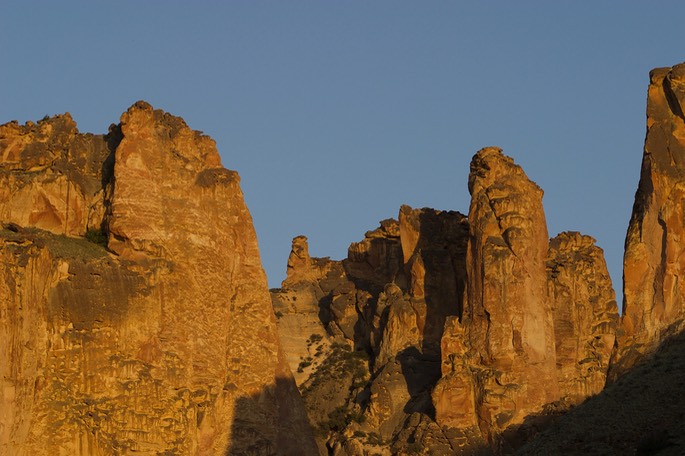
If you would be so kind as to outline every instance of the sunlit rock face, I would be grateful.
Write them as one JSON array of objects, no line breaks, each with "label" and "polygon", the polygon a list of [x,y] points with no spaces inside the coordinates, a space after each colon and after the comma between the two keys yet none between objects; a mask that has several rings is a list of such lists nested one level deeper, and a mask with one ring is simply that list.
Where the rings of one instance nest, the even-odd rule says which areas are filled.
[{"label": "sunlit rock face", "polygon": [[442,377],[433,392],[437,424],[469,434],[475,434],[491,441],[508,428],[522,423],[527,416],[541,411],[543,406],[560,398],[557,379],[553,308],[547,294],[546,263],[549,243],[542,203],[542,190],[526,176],[523,170],[497,148],[485,148],[472,157],[469,187],[472,197],[468,220],[470,229],[466,261],[466,294],[461,321],[456,318],[448,319],[442,339]]},{"label": "sunlit rock face", "polygon": [[[67,115],[43,121],[36,126],[0,126],[1,177],[14,191],[2,193],[0,214],[5,225],[0,241],[4,281],[0,295],[0,350],[3,387],[0,391],[0,453],[13,455],[206,454],[242,454],[258,448],[258,454],[317,453],[301,400],[282,352],[252,222],[240,191],[238,174],[222,167],[213,140],[189,128],[182,120],[140,102],[131,107],[107,136],[80,135]],[[62,236],[86,235],[88,239]]]},{"label": "sunlit rock face", "polygon": [[111,179],[112,151],[119,139],[116,129],[107,135],[80,134],[69,113],[49,118],[45,118],[37,123],[29,122],[25,125],[12,122],[0,126],[0,219],[5,222],[14,222],[21,226],[32,226],[58,234],[75,235],[84,235],[88,227],[99,229],[104,213],[104,184]]},{"label": "sunlit rock face", "polygon": [[619,341],[617,371],[628,369],[640,353],[648,352],[679,325],[685,313],[685,283],[682,279],[685,263],[685,117],[685,63],[669,68],[661,68],[651,71],[647,102],[647,129],[640,180],[625,243],[624,266],[624,303],[622,325],[625,335]]},{"label": "sunlit rock face", "polygon": [[397,220],[385,220],[361,242],[351,244],[347,259],[310,258],[306,237],[295,237],[287,265],[287,277],[280,289],[272,290],[282,343],[288,347],[291,370],[296,370],[312,422],[319,430],[320,451],[347,454],[409,452],[417,445],[465,455],[490,448],[515,448],[526,440],[531,417],[545,415],[548,406],[575,404],[603,389],[614,342],[617,317],[615,298],[602,253],[589,236],[566,232],[549,241],[542,204],[542,190],[508,157],[497,148],[487,148],[474,156],[469,183],[473,198],[469,218],[457,212],[402,206]]},{"label": "sunlit rock face", "polygon": [[589,396],[597,394],[604,388],[617,330],[618,314],[615,296],[602,251],[595,243],[594,238],[575,232],[564,232],[551,239],[547,263],[547,274],[549,295],[553,306],[556,351],[560,396],[572,404],[577,404]]},{"label": "sunlit rock face", "polygon": [[553,312],[547,296],[545,267],[548,245],[547,229],[542,204],[542,190],[526,176],[523,170],[497,148],[487,148],[478,152],[472,160],[468,186],[472,196],[469,214],[470,236],[467,258],[468,297],[464,311],[465,338],[471,352],[471,361],[479,370],[474,379],[480,390],[475,399],[480,426],[496,431],[523,420],[525,416],[538,410],[542,405],[558,398],[555,351]]},{"label": "sunlit rock face", "polygon": [[575,404],[603,389],[614,344],[617,320],[615,297],[602,252],[591,237],[569,232],[560,234],[549,242],[542,204],[542,191],[513,161],[496,148],[487,148],[477,152],[472,161],[469,183],[472,199],[469,217],[470,234],[466,259],[466,294],[462,318],[448,317],[442,335],[442,376],[435,386],[432,396],[437,424],[452,430],[452,445],[468,453],[485,444],[513,448],[525,439],[526,427],[521,427],[534,416],[543,415],[552,403]]}]

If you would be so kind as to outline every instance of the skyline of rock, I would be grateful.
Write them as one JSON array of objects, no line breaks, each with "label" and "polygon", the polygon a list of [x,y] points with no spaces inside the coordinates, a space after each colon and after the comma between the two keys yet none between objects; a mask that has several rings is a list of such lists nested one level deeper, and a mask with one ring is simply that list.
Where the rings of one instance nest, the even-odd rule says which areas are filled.
[{"label": "skyline of rock", "polygon": [[397,219],[388,219],[350,246],[345,260],[311,257],[306,236],[294,237],[282,288],[268,290],[254,228],[240,188],[238,174],[223,167],[213,139],[189,128],[183,120],[140,101],[131,106],[106,135],[81,134],[68,113],[21,126],[14,122],[0,126],[0,254],[4,279],[0,288],[0,405],[0,453],[5,454],[237,454],[392,454],[433,451],[445,454],[512,453],[532,440],[553,418],[589,401],[642,364],[685,326],[685,306],[681,289],[685,174],[685,64],[651,71],[647,107],[647,129],[641,177],[626,238],[622,316],[601,249],[590,236],[568,231],[549,239],[540,189],[501,148],[487,147],[473,155],[468,182],[471,203],[468,216],[452,211],[400,206]]}]

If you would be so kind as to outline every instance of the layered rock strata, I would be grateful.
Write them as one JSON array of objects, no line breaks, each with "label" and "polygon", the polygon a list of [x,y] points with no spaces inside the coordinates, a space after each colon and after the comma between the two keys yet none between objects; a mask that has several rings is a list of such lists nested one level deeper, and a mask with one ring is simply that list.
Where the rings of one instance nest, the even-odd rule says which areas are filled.
[{"label": "layered rock strata", "polygon": [[[244,203],[237,174],[222,167],[213,140],[189,128],[182,120],[140,102],[131,107],[107,136],[80,135],[68,114],[21,127],[11,123],[0,128],[1,177],[4,181],[0,212],[6,227],[0,238],[3,274],[0,350],[3,356],[0,425],[1,453],[26,455],[191,454],[241,454],[258,449],[259,454],[316,454],[316,450],[301,401],[280,346],[270,300],[250,216]],[[88,240],[63,236],[86,235]]]}]

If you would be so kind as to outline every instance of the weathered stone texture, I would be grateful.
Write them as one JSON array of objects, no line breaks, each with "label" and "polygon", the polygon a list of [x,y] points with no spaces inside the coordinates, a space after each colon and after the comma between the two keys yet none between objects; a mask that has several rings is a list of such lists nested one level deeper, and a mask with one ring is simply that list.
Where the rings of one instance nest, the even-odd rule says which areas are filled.
[{"label": "weathered stone texture", "polygon": [[[54,145],[40,151],[56,150],[57,158],[44,159],[38,170],[22,165],[20,154],[32,147],[3,143],[3,157],[15,157],[1,170],[11,183],[29,171],[38,196],[51,175],[62,173],[85,194],[102,200],[96,225],[84,217],[72,225],[65,214],[55,226],[47,226],[39,216],[35,226],[58,233],[83,234],[89,226],[99,227],[109,250],[90,242],[17,226],[32,223],[30,217],[8,217],[2,245],[4,277],[0,323],[9,330],[0,337],[2,354],[10,361],[3,376],[2,449],[10,454],[52,455],[167,454],[241,454],[259,449],[257,454],[317,454],[305,412],[282,352],[252,223],[241,193],[237,173],[222,168],[213,140],[188,128],[182,120],[140,102],[129,108],[113,131],[117,141],[87,136],[101,146],[78,149],[83,142],[68,116],[41,122],[41,129],[65,123],[66,138],[46,136]],[[23,193],[4,194],[1,207],[14,207]],[[87,157],[69,169],[71,157]],[[100,160],[99,167],[90,165],[88,160]]]},{"label": "weathered stone texture", "polygon": [[599,393],[605,386],[608,367],[614,345],[618,320],[618,312],[614,292],[601,249],[595,245],[595,239],[576,232],[563,232],[551,240],[547,264],[547,273],[549,292],[553,307],[557,365],[559,380],[560,395],[572,404],[578,403],[587,397]]},{"label": "weathered stone texture", "polygon": [[399,213],[400,236],[406,274],[409,279],[408,291],[413,305],[417,309],[418,325],[421,335],[422,353],[440,358],[440,345],[446,318],[451,315],[461,317],[463,297],[466,285],[466,255],[469,227],[466,216],[454,211],[439,211],[427,208],[413,209],[408,206],[402,206]]},{"label": "weathered stone texture", "polygon": [[[464,339],[475,390],[475,406],[479,427],[485,436],[496,434],[510,425],[521,423],[526,416],[539,410],[541,406],[558,398],[555,358],[553,313],[547,297],[545,264],[548,244],[547,228],[541,200],[543,192],[536,184],[529,180],[520,167],[496,148],[487,148],[478,152],[472,160],[469,184],[472,200],[469,213],[470,235],[466,261],[467,281],[467,298],[463,313]],[[458,427],[463,423],[443,422],[445,426]],[[469,394],[469,387],[460,396]]]},{"label": "weathered stone texture", "polygon": [[116,128],[107,135],[80,134],[69,113],[55,117],[43,119],[37,123],[28,122],[25,126],[12,122],[0,126],[0,220],[17,223],[22,226],[32,226],[50,231],[57,234],[83,235],[88,228],[99,230],[104,211],[103,202],[103,183],[111,178],[111,152],[120,137]]},{"label": "weathered stone texture", "polygon": [[624,260],[624,301],[622,325],[626,335],[619,343],[621,363],[630,363],[633,356],[626,356],[629,351],[643,352],[651,350],[664,336],[669,326],[682,320],[685,315],[685,281],[680,279],[685,271],[685,160],[685,117],[683,109],[685,105],[685,63],[673,67],[656,69],[651,72],[647,103],[647,129],[640,180],[626,238]]},{"label": "weathered stone texture", "polygon": [[[347,258],[341,261],[310,257],[305,236],[295,237],[288,262],[287,277],[281,288],[272,292],[282,343],[299,356],[289,356],[291,369],[301,370],[295,375],[309,405],[310,416],[317,427],[330,428],[320,410],[346,410],[347,415],[363,412],[364,424],[350,423],[325,435],[332,439],[320,441],[321,448],[352,454],[359,450],[348,437],[339,441],[340,436],[354,433],[378,436],[383,444],[364,443],[367,452],[387,451],[392,440],[412,412],[431,413],[430,391],[440,375],[440,345],[445,319],[460,313],[466,277],[464,264],[468,231],[466,217],[456,212],[404,207],[400,209],[399,220],[384,220],[376,230],[369,231],[361,242],[351,244]],[[340,344],[356,349],[352,357],[371,358],[355,368],[352,376],[330,375],[331,365],[340,365]],[[326,334],[320,339],[314,316],[318,316]],[[370,381],[365,380],[368,371]]]}]

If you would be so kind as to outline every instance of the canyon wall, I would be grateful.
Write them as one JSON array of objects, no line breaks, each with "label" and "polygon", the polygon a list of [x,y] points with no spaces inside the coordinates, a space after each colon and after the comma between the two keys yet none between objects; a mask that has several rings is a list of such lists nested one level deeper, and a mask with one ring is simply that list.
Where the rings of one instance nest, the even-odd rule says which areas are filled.
[{"label": "canyon wall", "polygon": [[652,351],[660,341],[680,330],[685,312],[685,284],[679,279],[685,266],[685,168],[685,63],[669,68],[661,68],[651,71],[647,102],[647,128],[640,179],[625,243],[624,266],[624,303],[622,325],[624,332],[619,344],[616,366],[617,373],[630,368],[643,353]]},{"label": "canyon wall", "polygon": [[251,218],[242,198],[238,174],[222,167],[213,139],[190,129],[182,120],[140,102],[131,107],[106,136],[81,135],[68,114],[21,127],[14,122],[0,127],[1,178],[4,184],[1,197],[3,277],[0,319],[3,387],[0,391],[0,447],[2,454],[25,455],[196,454],[241,454],[258,448],[258,454],[317,453],[304,409],[281,348]]},{"label": "canyon wall", "polygon": [[496,148],[486,148],[474,155],[469,181],[472,200],[469,218],[456,212],[401,207],[397,220],[384,220],[360,242],[351,244],[347,259],[310,258],[305,236],[295,237],[282,288],[272,291],[282,341],[298,356],[289,358],[317,433],[321,454],[398,454],[419,447],[450,454],[470,453],[495,448],[514,449],[524,441],[530,419],[553,408],[567,408],[602,390],[605,384],[618,321],[615,297],[601,250],[591,237],[568,231],[549,241],[542,203],[542,190],[508,157]]},{"label": "canyon wall", "polygon": [[[540,188],[502,150],[490,146],[473,155],[468,182],[471,200],[468,217],[457,212],[401,206],[397,219],[387,219],[349,247],[346,259],[311,258],[306,236],[294,237],[283,286],[268,293],[251,218],[243,199],[237,173],[223,168],[212,139],[188,127],[183,120],[138,101],[106,135],[81,134],[68,114],[20,125],[14,122],[0,126],[0,360],[0,455],[46,455],[175,454],[179,455],[286,454],[506,454],[514,452],[566,411],[590,409],[636,381],[633,373],[677,357],[669,347],[681,342],[685,318],[682,283],[685,180],[685,64],[651,71],[642,171],[626,239],[623,314],[620,319],[603,253],[591,236],[566,231],[549,240]],[[612,445],[628,448],[614,435]],[[680,380],[665,368],[673,385]]]}]

